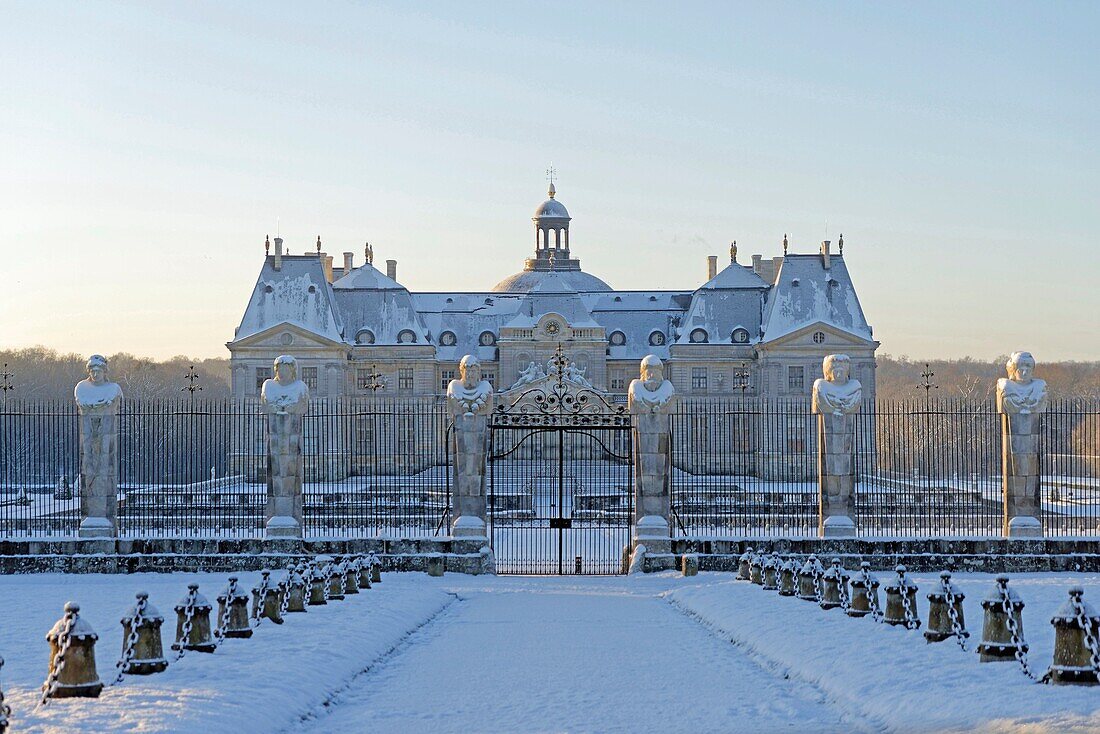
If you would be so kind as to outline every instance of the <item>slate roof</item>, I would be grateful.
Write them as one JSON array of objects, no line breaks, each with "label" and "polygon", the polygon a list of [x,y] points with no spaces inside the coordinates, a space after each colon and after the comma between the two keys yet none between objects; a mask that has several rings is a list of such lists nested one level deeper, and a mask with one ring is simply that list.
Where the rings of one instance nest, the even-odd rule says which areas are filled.
[{"label": "slate roof", "polygon": [[273,255],[266,258],[241,322],[235,333],[235,340],[243,339],[283,323],[289,323],[331,340],[339,342],[343,340],[343,324],[340,311],[335,304],[332,289],[326,280],[320,260],[315,256],[291,256],[283,255],[281,270],[275,271]]},{"label": "slate roof", "polygon": [[768,293],[764,316],[764,341],[773,341],[816,322],[822,322],[860,338],[872,340],[872,330],[866,320],[842,256],[830,255],[830,268],[825,269],[823,256],[819,254],[810,255],[788,254],[782,262],[775,286]]}]

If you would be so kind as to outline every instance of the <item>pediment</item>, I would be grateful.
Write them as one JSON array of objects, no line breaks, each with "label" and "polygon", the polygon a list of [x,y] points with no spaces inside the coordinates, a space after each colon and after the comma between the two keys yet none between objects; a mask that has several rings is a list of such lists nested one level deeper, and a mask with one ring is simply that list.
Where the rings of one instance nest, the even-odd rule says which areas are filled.
[{"label": "pediment", "polygon": [[[820,321],[807,324],[771,341],[766,333],[759,346],[766,349],[773,349],[779,347],[806,348],[835,351],[840,348],[849,347],[875,348],[879,344],[873,340],[869,340],[828,323]],[[819,340],[815,342],[815,336],[820,334]]]},{"label": "pediment", "polygon": [[289,322],[283,322],[239,340],[226,344],[231,350],[247,347],[251,348],[256,347],[279,349],[290,351],[302,349],[330,348],[337,347],[342,348],[346,347],[345,343],[332,340]]}]

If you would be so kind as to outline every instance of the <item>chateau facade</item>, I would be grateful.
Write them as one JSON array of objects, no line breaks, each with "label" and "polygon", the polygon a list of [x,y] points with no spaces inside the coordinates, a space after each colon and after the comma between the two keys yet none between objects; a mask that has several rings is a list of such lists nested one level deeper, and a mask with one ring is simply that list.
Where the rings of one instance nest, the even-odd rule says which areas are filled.
[{"label": "chateau facade", "polygon": [[442,395],[465,353],[478,356],[485,376],[500,392],[544,368],[559,344],[578,373],[597,388],[613,394],[624,393],[643,356],[653,353],[666,362],[666,374],[680,395],[704,397],[739,395],[758,398],[808,397],[826,354],[842,352],[852,357],[852,376],[864,384],[864,399],[875,399],[875,341],[845,264],[842,236],[835,252],[827,241],[813,254],[788,253],[767,259],[754,254],[749,263],[738,263],[736,244],[730,247],[729,263],[719,269],[717,256],[707,257],[707,280],[693,290],[616,290],[603,280],[582,270],[570,247],[570,216],[551,185],[548,198],[534,211],[532,251],[522,270],[483,292],[413,293],[398,281],[396,260],[387,260],[385,274],[374,266],[371,247],[365,249],[366,262],[355,267],[353,253],[344,251],[341,265],[322,249],[319,237],[314,254],[288,255],[278,237],[268,252],[239,326],[230,342],[233,395],[238,398],[255,397],[279,353],[294,354],[313,397]]}]

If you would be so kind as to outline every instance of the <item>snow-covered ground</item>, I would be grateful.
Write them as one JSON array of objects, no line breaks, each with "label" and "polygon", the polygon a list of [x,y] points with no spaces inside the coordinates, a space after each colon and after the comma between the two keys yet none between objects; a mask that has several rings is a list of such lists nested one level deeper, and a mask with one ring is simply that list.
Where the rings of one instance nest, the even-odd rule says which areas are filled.
[{"label": "snow-covered ground", "polygon": [[[121,642],[120,616],[135,591],[144,588],[166,616],[192,579],[212,598],[226,575],[9,576],[0,581],[0,653],[7,659],[2,683],[14,710],[14,731],[53,732],[417,732],[614,731],[817,732],[1083,732],[1100,730],[1100,689],[1034,685],[1014,663],[983,664],[950,641],[928,645],[921,634],[852,618],[714,572],[687,579],[668,573],[640,577],[508,578],[387,574],[382,584],[354,598],[290,617],[281,628],[265,623],[251,640],[230,640],[214,655],[190,653],[159,676],[128,678],[96,700],[58,700],[35,712],[36,691],[44,676],[48,649],[43,637],[69,598],[82,602],[82,614],[102,635],[97,647],[101,678],[109,680]],[[1100,574],[1020,574],[1011,578],[1027,605],[1024,616],[1033,667],[1040,673],[1050,664],[1054,639],[1049,619],[1072,584],[1084,585],[1087,599],[1100,603]],[[994,583],[991,575],[959,574],[973,646],[981,628],[980,599]],[[935,574],[917,574],[922,619]],[[242,574],[243,582],[254,584],[257,574]]]}]

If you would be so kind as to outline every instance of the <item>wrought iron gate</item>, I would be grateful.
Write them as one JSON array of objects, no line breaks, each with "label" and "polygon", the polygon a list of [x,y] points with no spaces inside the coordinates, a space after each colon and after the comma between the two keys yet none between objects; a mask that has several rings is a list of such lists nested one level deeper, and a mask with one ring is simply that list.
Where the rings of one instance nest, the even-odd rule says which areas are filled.
[{"label": "wrought iron gate", "polygon": [[500,396],[502,403],[491,415],[487,468],[490,536],[498,574],[617,574],[623,571],[623,552],[630,541],[633,512],[633,464],[630,417],[625,405],[613,404],[580,378],[578,382],[569,374],[560,350],[551,367],[551,374]]}]

